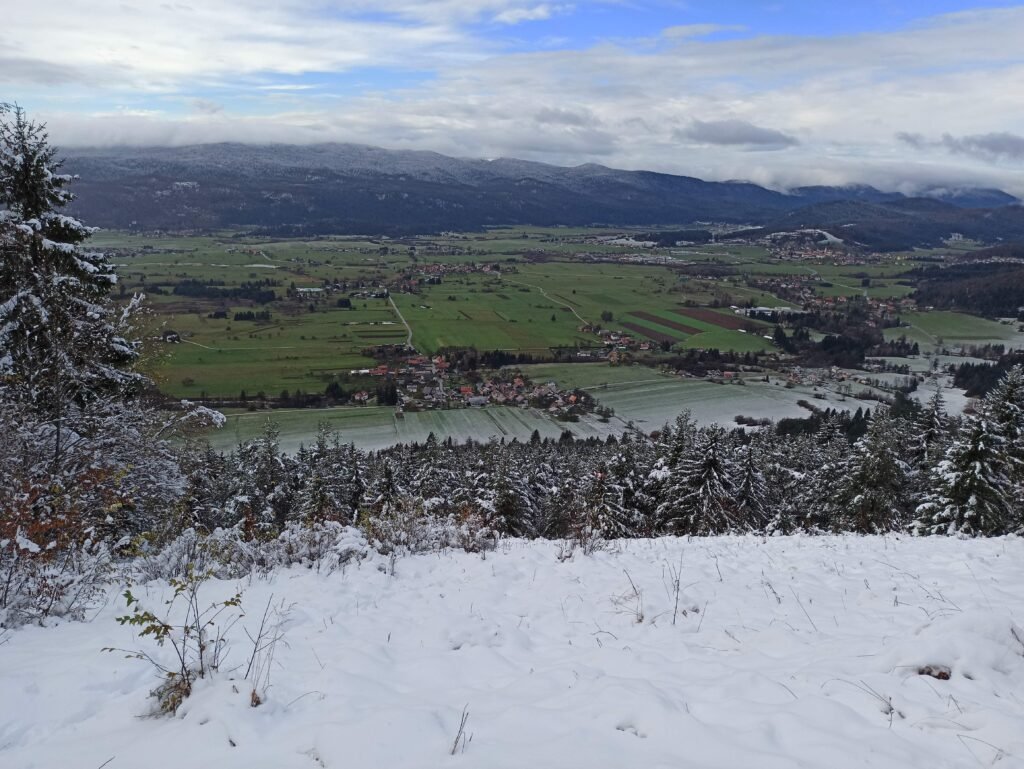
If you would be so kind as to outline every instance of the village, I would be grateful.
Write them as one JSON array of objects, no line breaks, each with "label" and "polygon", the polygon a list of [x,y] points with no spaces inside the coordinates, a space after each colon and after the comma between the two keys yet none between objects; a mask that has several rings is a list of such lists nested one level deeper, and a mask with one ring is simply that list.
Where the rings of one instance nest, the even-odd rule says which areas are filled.
[{"label": "village", "polygon": [[[514,370],[499,369],[482,374],[477,371],[456,372],[444,356],[427,356],[400,350],[393,345],[391,362],[378,364],[375,368],[351,370],[350,375],[374,377],[394,388],[396,413],[399,418],[406,412],[442,409],[477,408],[492,405],[539,409],[560,420],[573,421],[583,414],[594,412],[605,418],[611,415],[610,411],[599,408],[595,400],[584,391],[562,389],[553,382],[535,383]],[[353,394],[352,400],[358,404],[367,404],[375,397],[368,389]]]}]

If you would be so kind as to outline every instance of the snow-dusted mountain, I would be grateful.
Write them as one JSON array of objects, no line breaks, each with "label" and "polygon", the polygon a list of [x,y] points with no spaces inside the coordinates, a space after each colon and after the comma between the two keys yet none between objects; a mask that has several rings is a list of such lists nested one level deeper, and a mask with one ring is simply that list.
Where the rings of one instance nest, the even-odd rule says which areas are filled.
[{"label": "snow-dusted mountain", "polygon": [[[764,224],[805,206],[846,200],[882,204],[903,200],[905,196],[868,187],[803,187],[785,194],[745,182],[709,182],[690,177],[642,171],[622,171],[594,164],[566,167],[506,158],[491,160],[455,158],[432,152],[393,150],[354,144],[284,145],[213,144],[181,147],[78,149],[68,153],[67,169],[81,176],[79,212],[92,223],[106,227],[152,229],[199,229],[237,226],[263,228],[270,231],[396,233],[478,228],[496,224],[575,225],[600,224],[629,225],[677,224],[703,220]],[[959,207],[1008,205],[1019,201],[999,191],[951,188],[924,193]]]}]

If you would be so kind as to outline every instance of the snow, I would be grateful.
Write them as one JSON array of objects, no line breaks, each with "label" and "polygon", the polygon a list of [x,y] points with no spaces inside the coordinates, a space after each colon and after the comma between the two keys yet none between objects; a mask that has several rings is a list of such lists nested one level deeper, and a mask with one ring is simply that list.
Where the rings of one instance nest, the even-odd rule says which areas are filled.
[{"label": "snow", "polygon": [[[175,717],[145,718],[157,679],[148,664],[100,648],[144,649],[166,663],[172,654],[113,621],[126,610],[117,588],[89,622],[21,628],[0,641],[0,765],[28,769],[209,766],[224,769],[260,767],[722,767],[900,767],[1024,766],[1024,540],[1020,539],[727,537],[698,540],[634,540],[561,561],[558,543],[510,541],[485,556],[461,553],[410,556],[391,564],[376,554],[332,572],[295,567],[258,578],[205,584],[202,602],[226,598],[241,588],[247,614],[228,634],[232,643],[224,670],[199,684]],[[269,598],[290,611],[265,701],[255,709],[242,676],[259,619]],[[159,610],[170,591],[165,582],[134,586],[145,607]],[[467,741],[449,755],[465,707]],[[682,588],[675,617],[671,573],[678,567]],[[925,667],[950,673],[947,680],[919,673]]]}]

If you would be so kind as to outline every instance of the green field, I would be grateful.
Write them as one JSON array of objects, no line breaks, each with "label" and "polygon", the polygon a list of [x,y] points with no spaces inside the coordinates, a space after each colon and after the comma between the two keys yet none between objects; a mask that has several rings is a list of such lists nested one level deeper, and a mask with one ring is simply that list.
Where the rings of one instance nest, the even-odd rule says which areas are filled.
[{"label": "green field", "polygon": [[961,313],[934,310],[926,312],[904,313],[900,319],[911,327],[885,329],[885,335],[888,340],[904,335],[929,349],[944,344],[957,345],[1003,344],[1014,347],[1024,346],[1024,335],[1018,329],[1019,323],[1003,323]]},{"label": "green field", "polygon": [[[318,392],[338,376],[346,386],[372,387],[372,381],[348,378],[350,370],[370,367],[374,361],[361,353],[369,346],[404,343],[408,331],[388,301],[354,299],[352,309],[339,308],[337,300],[352,293],[351,286],[381,286],[401,275],[418,276],[423,264],[501,263],[503,273],[459,272],[444,275],[440,284],[422,286],[418,294],[396,292],[392,298],[412,330],[413,345],[429,354],[447,346],[529,353],[539,359],[553,358],[553,348],[593,347],[600,339],[580,327],[595,324],[650,340],[655,354],[663,341],[679,349],[698,348],[764,353],[774,349],[761,333],[679,316],[676,311],[691,306],[746,304],[778,306],[792,303],[746,285],[748,281],[794,277],[824,296],[904,297],[912,288],[896,281],[913,263],[914,253],[863,266],[776,260],[761,246],[719,244],[643,251],[673,261],[672,266],[594,262],[593,255],[637,252],[636,246],[618,246],[599,239],[607,235],[628,236],[630,230],[545,227],[508,227],[478,233],[457,233],[396,239],[334,236],[305,240],[258,238],[227,231],[204,237],[134,235],[102,232],[92,240],[95,247],[109,249],[120,274],[122,295],[145,291],[151,313],[148,331],[152,340],[168,329],[182,335],[181,344],[149,344],[156,351],[147,368],[167,394],[184,397],[236,397],[242,392],[275,396],[284,390]],[[927,348],[941,339],[954,343],[1016,342],[1016,329],[969,316],[935,312],[914,314],[912,327],[885,331],[888,338],[905,334]],[[262,305],[245,298],[208,298],[181,294],[182,281],[199,281],[237,291],[253,283],[273,292],[276,300]],[[234,320],[235,313],[270,310],[270,321]],[[733,272],[716,279],[701,276],[704,264]],[[344,283],[344,291],[318,294],[315,288]],[[220,310],[227,318],[209,317]]]},{"label": "green field", "polygon": [[373,359],[359,354],[363,348],[376,344],[405,342],[406,332],[386,300],[368,300],[355,309],[345,310],[325,306],[312,312],[305,308],[290,315],[273,309],[270,323],[231,320],[235,311],[251,308],[229,306],[229,320],[207,318],[209,306],[178,304],[160,313],[158,318],[164,329],[179,332],[183,339],[182,343],[163,345],[167,358],[152,371],[164,389],[176,395],[195,397],[204,393],[211,396],[237,396],[242,389],[251,395],[260,392],[275,396],[283,390],[321,391],[333,376],[374,365]]}]

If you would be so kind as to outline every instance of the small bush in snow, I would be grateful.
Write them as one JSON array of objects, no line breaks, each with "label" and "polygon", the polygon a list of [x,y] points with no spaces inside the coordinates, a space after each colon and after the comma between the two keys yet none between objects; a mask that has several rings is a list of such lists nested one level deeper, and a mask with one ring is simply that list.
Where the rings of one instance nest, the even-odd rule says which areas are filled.
[{"label": "small bush in snow", "polygon": [[367,516],[363,519],[362,529],[370,546],[384,555],[400,555],[412,553],[435,552],[455,547],[470,552],[480,552],[494,548],[497,537],[486,521],[483,513],[475,506],[466,504],[450,515],[435,515],[427,511],[420,500],[406,498],[404,504],[396,505]]},{"label": "small bush in snow", "polygon": [[28,537],[23,529],[17,528],[5,537],[0,533],[0,627],[14,627],[33,622],[41,622],[50,617],[82,619],[86,611],[102,597],[112,567],[108,549],[101,543],[95,543],[88,539],[64,543],[62,547],[48,544],[42,547]]},{"label": "small bush in snow", "polygon": [[270,539],[250,538],[243,527],[220,529],[206,535],[190,527],[164,546],[156,549],[144,541],[140,548],[142,555],[134,561],[132,576],[139,581],[185,577],[189,571],[209,572],[217,578],[228,579],[267,574],[276,568],[298,565],[331,571],[355,559],[364,557],[369,551],[365,538],[357,529],[331,521],[308,525],[289,523],[278,536]]},{"label": "small bush in snow", "polygon": [[[125,650],[109,648],[105,651],[127,651],[129,656],[148,662],[155,667],[161,676],[163,682],[151,693],[157,702],[157,714],[173,715],[191,693],[194,682],[216,672],[220,667],[226,645],[225,634],[241,615],[241,592],[225,600],[211,603],[207,608],[201,605],[198,592],[203,583],[213,575],[209,572],[197,572],[190,568],[183,579],[171,579],[172,597],[166,601],[164,616],[160,617],[142,606],[141,602],[127,589],[124,594],[130,613],[116,619],[121,624],[140,628],[139,638],[151,637],[159,647],[170,645],[174,652],[174,661],[168,666],[145,650]],[[176,621],[172,619],[176,604],[184,604],[184,616]],[[223,616],[225,625],[217,624]]]}]

